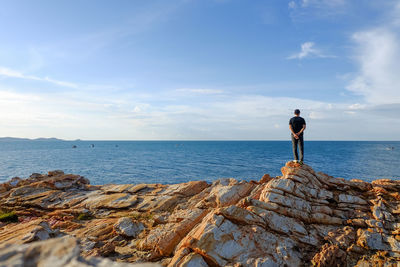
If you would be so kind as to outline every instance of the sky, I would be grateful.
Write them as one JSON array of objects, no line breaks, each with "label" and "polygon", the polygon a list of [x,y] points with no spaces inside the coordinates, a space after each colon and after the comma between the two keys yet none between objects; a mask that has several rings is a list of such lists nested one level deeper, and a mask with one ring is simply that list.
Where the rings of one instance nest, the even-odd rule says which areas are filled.
[{"label": "sky", "polygon": [[126,0],[112,1],[90,0],[47,0],[3,0],[0,4],[0,111],[0,136],[36,138],[41,137],[55,137],[70,140],[76,139],[93,140],[289,140],[288,122],[297,107],[307,122],[305,140],[400,140],[400,0],[371,1],[367,0],[160,0]]}]

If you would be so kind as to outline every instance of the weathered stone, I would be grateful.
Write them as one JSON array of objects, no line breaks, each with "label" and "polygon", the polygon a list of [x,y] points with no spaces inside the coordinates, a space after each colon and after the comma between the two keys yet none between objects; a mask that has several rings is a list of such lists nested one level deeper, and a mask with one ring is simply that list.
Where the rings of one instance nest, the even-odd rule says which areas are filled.
[{"label": "weathered stone", "polygon": [[192,196],[198,194],[210,185],[204,181],[192,181],[186,183],[174,185],[169,186],[163,193],[165,194],[174,195],[174,194],[181,195],[187,197]]},{"label": "weathered stone", "polygon": [[306,235],[308,234],[302,222],[289,217],[283,216],[273,211],[263,210],[259,208],[254,208],[251,210],[263,218],[266,223],[267,227],[268,227],[277,232],[287,234],[295,234]]},{"label": "weathered stone", "polygon": [[357,233],[358,237],[357,244],[358,245],[367,249],[378,250],[389,250],[389,248],[387,244],[385,244],[381,233],[376,232],[370,229],[365,230],[359,229]]},{"label": "weathered stone", "polygon": [[48,174],[49,178],[51,176],[57,176],[64,175],[64,172],[61,170],[52,170],[54,171],[49,171]]},{"label": "weathered stone", "polygon": [[254,213],[248,211],[248,210],[240,208],[236,206],[233,205],[229,207],[217,209],[215,213],[219,215],[221,215],[233,222],[240,225],[250,224],[259,225],[265,228],[265,221],[259,216]]},{"label": "weathered stone", "polygon": [[189,231],[207,214],[207,210],[196,209],[187,213],[187,217],[179,222],[171,223],[160,225],[152,229],[149,233],[139,244],[139,248],[146,249],[154,249],[160,255],[166,256],[170,255],[176,246]]},{"label": "weathered stone", "polygon": [[34,219],[36,220],[29,221],[25,223],[14,223],[4,226],[0,228],[0,241],[1,239],[0,247],[5,247],[11,244],[20,244],[27,243],[35,241],[44,240],[62,235],[56,230],[52,230],[47,222],[40,219]]},{"label": "weathered stone", "polygon": [[207,267],[209,266],[205,261],[201,255],[195,253],[191,253],[183,258],[180,262],[179,265],[181,267]]},{"label": "weathered stone", "polygon": [[130,237],[135,237],[142,232],[145,228],[145,227],[142,223],[138,222],[133,222],[131,218],[125,217],[123,217],[118,220],[116,224],[113,225],[115,231],[119,234],[124,235]]},{"label": "weathered stone", "polygon": [[230,178],[232,179],[220,179],[214,182],[211,187],[211,190],[208,197],[203,200],[210,206],[215,207],[219,207],[228,206],[236,203],[242,198],[247,196],[250,192],[254,185],[249,183],[243,182],[238,182],[237,180]]},{"label": "weathered stone", "polygon": [[83,201],[82,205],[88,209],[95,209],[104,208],[113,209],[126,208],[130,207],[134,205],[138,202],[138,200],[137,196],[133,196],[129,194],[125,193],[105,194],[100,194],[96,192],[94,192],[84,201]]},{"label": "weathered stone", "polygon": [[315,266],[327,267],[330,266],[340,266],[343,264],[342,263],[346,262],[346,255],[345,251],[341,250],[337,245],[334,245],[324,244],[320,252],[315,255],[312,260],[312,264]]},{"label": "weathered stone", "polygon": [[[84,266],[90,262],[82,257],[93,256],[110,257],[118,261],[133,262],[157,261],[165,266],[304,266],[311,262],[317,266],[371,266],[382,261],[382,266],[396,266],[400,261],[400,182],[386,179],[369,183],[358,180],[347,181],[314,171],[310,166],[289,162],[282,169],[282,175],[274,178],[267,176],[260,182],[249,182],[232,179],[219,179],[210,184],[200,181],[171,185],[151,184],[129,185],[90,185],[87,179],[77,175],[52,172],[47,175],[35,174],[26,179],[15,178],[0,185],[0,207],[5,210],[13,210],[19,219],[19,223],[3,221],[0,225],[0,266],[9,264],[11,259],[1,252],[11,246],[26,243],[35,244],[36,240],[52,241],[60,235],[74,236],[82,241],[79,255],[68,262],[67,266]],[[111,262],[100,260],[90,261],[91,265],[113,266]],[[24,262],[26,254],[12,258]]]},{"label": "weathered stone", "polygon": [[339,197],[339,201],[341,202],[355,204],[357,204],[364,205],[368,203],[363,199],[357,196],[350,195],[346,194],[340,194]]},{"label": "weathered stone", "polygon": [[108,194],[117,193],[124,193],[128,192],[133,188],[136,186],[132,184],[119,184],[117,185],[113,184],[109,184],[101,187],[101,190]]},{"label": "weathered stone", "polygon": [[259,183],[266,183],[273,179],[269,174],[264,174],[262,178],[260,179]]},{"label": "weathered stone", "polygon": [[311,207],[310,203],[303,199],[297,197],[291,196],[285,196],[272,192],[268,187],[261,195],[260,201],[261,200],[265,202],[272,202],[283,206],[288,207],[308,213],[312,212],[311,211]]},{"label": "weathered stone", "polygon": [[85,259],[80,256],[80,249],[77,240],[69,236],[52,239],[24,245],[14,245],[1,250],[0,253],[0,266],[7,266],[11,267],[24,266],[43,266],[62,267],[66,266],[83,267],[89,267],[94,266],[103,267],[107,266],[116,267],[141,267],[139,266],[148,267],[156,267],[160,265],[156,264],[139,264],[119,263],[103,258],[95,258]]}]

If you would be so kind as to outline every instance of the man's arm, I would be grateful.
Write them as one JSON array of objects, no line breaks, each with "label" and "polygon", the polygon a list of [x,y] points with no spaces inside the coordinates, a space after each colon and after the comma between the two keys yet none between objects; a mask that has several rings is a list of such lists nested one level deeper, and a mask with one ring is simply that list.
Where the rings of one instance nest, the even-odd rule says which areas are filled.
[{"label": "man's arm", "polygon": [[289,124],[289,128],[291,132],[296,139],[298,139],[298,135],[293,131],[292,125]]},{"label": "man's arm", "polygon": [[[306,124],[303,124],[303,126],[301,130],[296,134],[297,136],[304,132],[304,131],[306,128]],[[291,126],[290,125],[290,127],[291,127]]]}]

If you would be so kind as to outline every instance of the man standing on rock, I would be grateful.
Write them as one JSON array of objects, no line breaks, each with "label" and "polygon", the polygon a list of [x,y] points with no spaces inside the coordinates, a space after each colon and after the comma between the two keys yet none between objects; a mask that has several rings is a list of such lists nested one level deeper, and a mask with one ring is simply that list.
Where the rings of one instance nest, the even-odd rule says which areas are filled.
[{"label": "man standing on rock", "polygon": [[293,112],[295,116],[290,119],[289,124],[289,128],[291,132],[291,137],[293,149],[294,161],[298,163],[298,154],[297,147],[299,144],[300,154],[300,164],[304,163],[303,162],[304,156],[304,148],[303,133],[306,127],[306,123],[304,119],[305,118],[300,117],[300,111],[301,110],[297,109]]}]

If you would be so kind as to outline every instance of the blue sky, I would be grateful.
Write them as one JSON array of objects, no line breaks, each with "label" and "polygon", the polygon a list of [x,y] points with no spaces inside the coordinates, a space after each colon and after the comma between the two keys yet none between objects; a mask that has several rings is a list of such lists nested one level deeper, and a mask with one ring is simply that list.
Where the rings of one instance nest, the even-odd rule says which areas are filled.
[{"label": "blue sky", "polygon": [[329,0],[259,1],[230,0],[122,1],[39,1],[2,1],[0,13],[0,135],[22,137],[55,137],[67,139],[114,140],[284,140],[289,138],[288,121],[295,108],[300,108],[308,124],[306,138],[310,140],[400,140],[400,1]]}]

